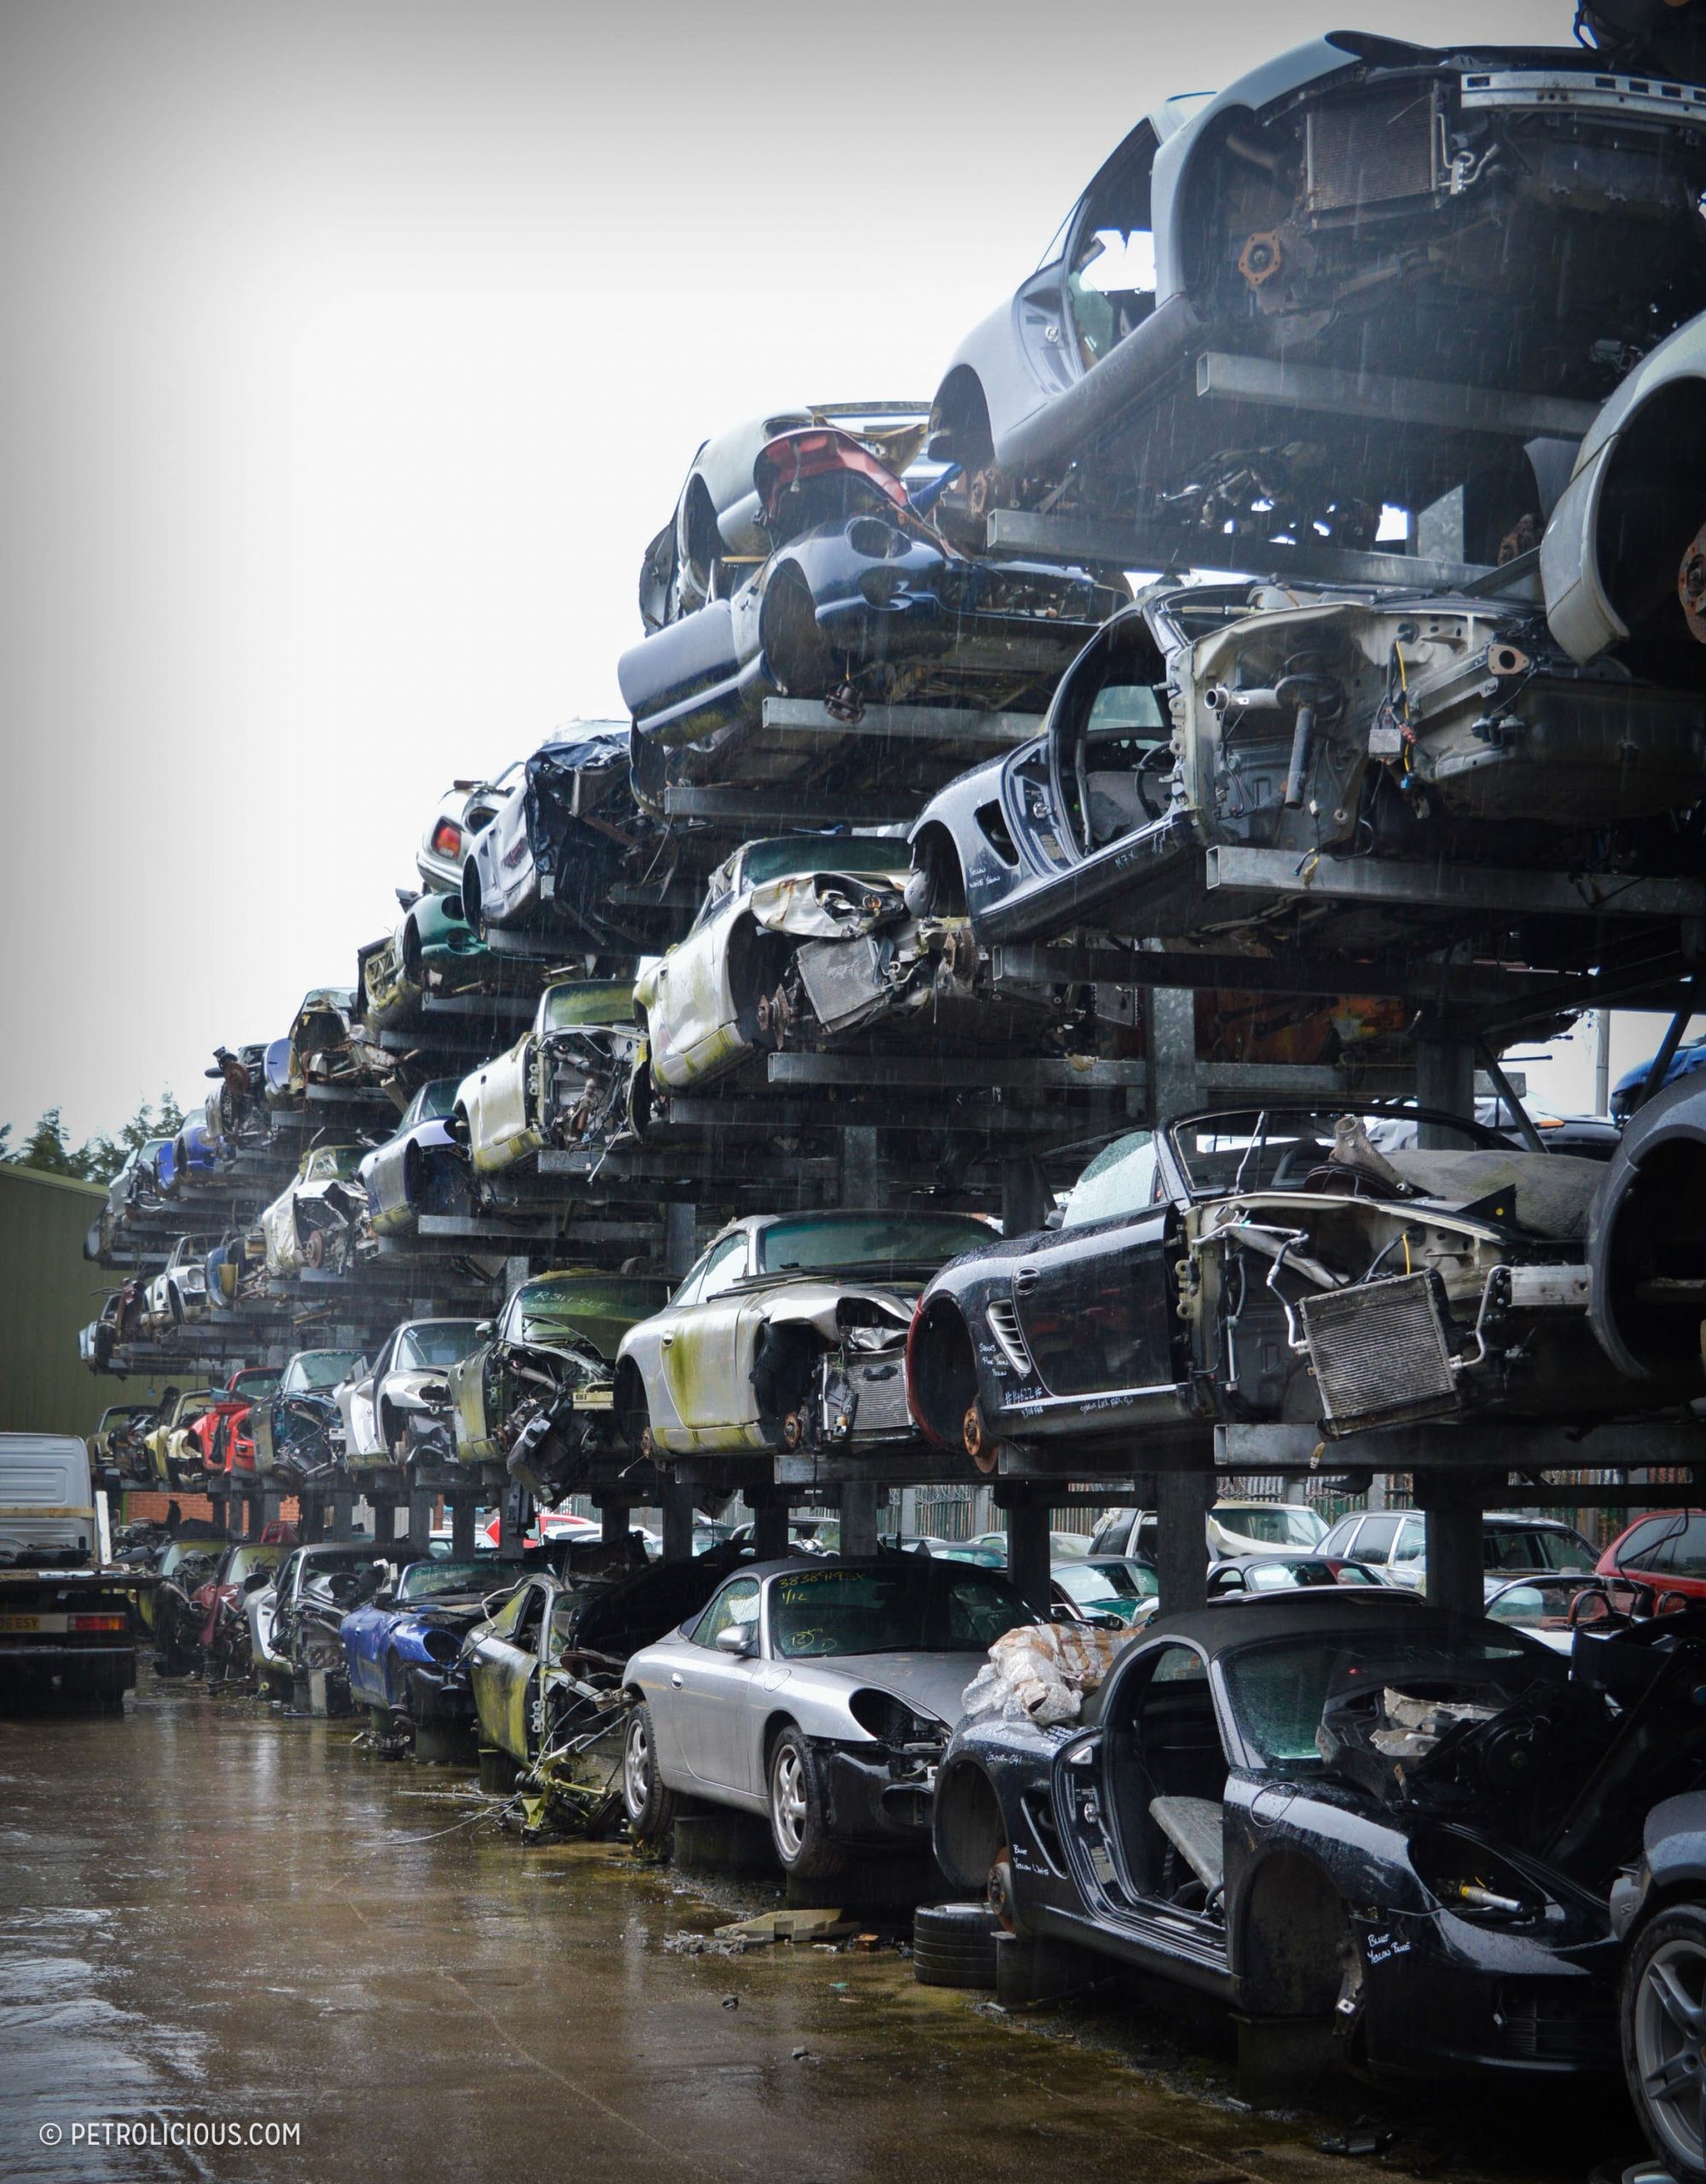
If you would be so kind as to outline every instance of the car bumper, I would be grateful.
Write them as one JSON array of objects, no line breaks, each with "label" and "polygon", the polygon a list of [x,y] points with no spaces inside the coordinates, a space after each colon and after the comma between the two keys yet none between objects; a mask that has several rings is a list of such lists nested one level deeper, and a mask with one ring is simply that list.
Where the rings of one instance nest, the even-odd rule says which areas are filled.
[{"label": "car bumper", "polygon": [[1491,1931],[1467,1937],[1462,1922],[1453,1920],[1450,1937],[1422,1931],[1427,1922],[1395,1921],[1362,1937],[1367,1981],[1364,2025],[1366,2059],[1377,2076],[1391,2078],[1544,2077],[1615,2071],[1621,2066],[1615,2007],[1616,1943],[1611,1940],[1574,1951],[1567,1962],[1509,1934]]},{"label": "car bumper", "polygon": [[929,1843],[936,1770],[934,1767],[896,1778],[886,1759],[824,1741],[815,1746],[820,1762],[828,1833],[838,1840],[923,1846]]},{"label": "car bumper", "polygon": [[473,1717],[472,1696],[466,1682],[456,1668],[442,1670],[426,1663],[410,1664],[406,1676],[408,1713],[417,1728],[451,1728],[468,1722]]}]

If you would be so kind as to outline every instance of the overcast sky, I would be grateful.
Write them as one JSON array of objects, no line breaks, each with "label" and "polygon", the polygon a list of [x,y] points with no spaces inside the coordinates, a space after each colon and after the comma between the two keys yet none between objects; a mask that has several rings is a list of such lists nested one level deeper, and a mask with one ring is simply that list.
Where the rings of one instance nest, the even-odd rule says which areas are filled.
[{"label": "overcast sky", "polygon": [[1160,96],[1206,87],[1342,20],[1433,40],[1567,38],[1570,0],[1432,0],[1426,9],[1234,4],[921,7],[572,8],[522,0],[10,0],[0,11],[0,687],[12,804],[0,1115],[23,1124],[56,1102],[75,1136],[113,1127],[164,1084],[197,1100],[212,1045],[278,1035],[307,986],[351,979],[357,945],[390,926],[434,796],[452,776],[500,768],[565,719],[617,712],[614,660],[637,636],[637,564],[704,436],[779,400],[928,397],[956,341],[1028,271],[1094,166]]}]

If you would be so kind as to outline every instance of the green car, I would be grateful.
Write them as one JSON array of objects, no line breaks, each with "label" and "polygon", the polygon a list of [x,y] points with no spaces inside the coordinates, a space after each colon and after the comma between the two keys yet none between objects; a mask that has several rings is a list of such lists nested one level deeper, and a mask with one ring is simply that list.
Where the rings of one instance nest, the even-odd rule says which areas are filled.
[{"label": "green car", "polygon": [[614,1355],[624,1333],[662,1308],[670,1291],[666,1280],[579,1269],[548,1272],[518,1287],[496,1321],[485,1323],[479,1345],[447,1374],[456,1459],[473,1465],[502,1464],[547,1507],[559,1500],[580,1469],[583,1453],[613,1431],[612,1394]]},{"label": "green car", "polygon": [[1158,1595],[1158,1578],[1155,1569],[1146,1562],[1130,1558],[1084,1558],[1055,1559],[1051,1573],[1054,1589],[1081,1614],[1088,1618],[1111,1618],[1129,1625],[1144,1619],[1154,1612]]},{"label": "green car", "polygon": [[423,896],[409,910],[391,938],[363,952],[359,967],[368,1023],[379,1030],[405,1025],[418,1019],[425,996],[448,996],[485,988],[492,964],[490,951],[468,928],[459,897],[435,893]]}]

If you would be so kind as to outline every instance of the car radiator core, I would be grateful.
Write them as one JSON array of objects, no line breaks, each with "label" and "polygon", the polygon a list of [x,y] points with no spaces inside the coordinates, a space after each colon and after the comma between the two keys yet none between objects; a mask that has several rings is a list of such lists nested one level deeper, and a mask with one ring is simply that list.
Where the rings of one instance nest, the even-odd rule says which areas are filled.
[{"label": "car radiator core", "polygon": [[1456,1412],[1461,1406],[1446,1336],[1444,1290],[1436,1273],[1428,1270],[1309,1296],[1297,1310],[1321,1400],[1323,1427],[1329,1437]]}]

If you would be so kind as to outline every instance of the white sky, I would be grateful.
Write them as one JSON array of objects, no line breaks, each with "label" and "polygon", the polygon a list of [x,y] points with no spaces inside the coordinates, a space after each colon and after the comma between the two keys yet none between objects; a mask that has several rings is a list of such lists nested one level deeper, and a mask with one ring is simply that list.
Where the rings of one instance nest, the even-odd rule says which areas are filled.
[{"label": "white sky", "polygon": [[[197,1101],[212,1044],[277,1035],[306,987],[351,978],[356,945],[388,927],[435,794],[451,776],[501,767],[566,718],[618,712],[614,660],[637,636],[636,568],[703,437],[777,400],[928,395],[955,344],[1026,272],[1096,164],[1159,96],[1209,86],[1343,18],[1343,6],[1081,4],[1066,17],[1000,0],[978,10],[879,4],[817,17],[796,8],[580,9],[513,0],[15,0],[0,14],[0,713],[12,799],[0,1113],[23,1126],[58,1102],[74,1136],[113,1127],[164,1083]],[[1424,11],[1367,5],[1355,20],[1400,35],[1543,42],[1569,36],[1570,0],[1436,0]],[[1651,1018],[1630,1029],[1630,1060],[1658,1035]]]}]

